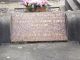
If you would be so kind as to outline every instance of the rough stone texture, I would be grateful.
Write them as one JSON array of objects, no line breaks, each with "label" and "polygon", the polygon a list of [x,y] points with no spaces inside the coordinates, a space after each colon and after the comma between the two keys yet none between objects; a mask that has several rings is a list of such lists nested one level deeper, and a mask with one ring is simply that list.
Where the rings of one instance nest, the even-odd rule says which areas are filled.
[{"label": "rough stone texture", "polygon": [[56,11],[54,12],[42,12],[36,13],[38,12],[34,13],[14,13],[12,19],[12,28],[11,32],[12,30],[11,35],[11,41],[13,42],[20,41],[18,42],[23,41],[63,41],[67,40],[66,32],[65,25],[65,20],[64,13],[62,12]]},{"label": "rough stone texture", "polygon": [[0,13],[7,13],[8,9],[9,8],[0,8]]},{"label": "rough stone texture", "polygon": [[0,2],[9,2],[7,3],[12,2],[20,2],[22,0],[0,0]]},{"label": "rough stone texture", "polygon": [[8,44],[0,46],[0,60],[80,60],[80,45],[76,45],[71,43],[40,43],[38,44],[20,44],[22,45],[18,44],[12,44],[10,45]]},{"label": "rough stone texture", "polygon": [[16,8],[25,8],[25,6],[20,2],[16,2],[12,3],[0,3],[0,8],[7,8],[11,10],[14,10]]}]

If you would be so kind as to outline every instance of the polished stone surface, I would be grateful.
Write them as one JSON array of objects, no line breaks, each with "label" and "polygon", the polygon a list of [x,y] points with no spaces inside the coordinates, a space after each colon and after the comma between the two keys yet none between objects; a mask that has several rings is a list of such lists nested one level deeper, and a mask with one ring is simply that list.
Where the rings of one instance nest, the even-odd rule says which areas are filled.
[{"label": "polished stone surface", "polygon": [[[3,14],[3,12],[1,13],[0,14],[0,43],[9,43],[10,41],[10,29],[11,19],[11,15],[9,13],[5,13],[5,10]],[[4,10],[3,8],[2,12]]]},{"label": "polished stone surface", "polygon": [[67,41],[68,39],[67,38],[65,24],[65,16],[64,12],[59,11],[55,11],[53,12],[39,12],[33,13],[35,12],[31,13],[16,13],[12,14],[12,20],[13,18],[12,24],[11,39],[12,42],[16,42],[29,41]]}]

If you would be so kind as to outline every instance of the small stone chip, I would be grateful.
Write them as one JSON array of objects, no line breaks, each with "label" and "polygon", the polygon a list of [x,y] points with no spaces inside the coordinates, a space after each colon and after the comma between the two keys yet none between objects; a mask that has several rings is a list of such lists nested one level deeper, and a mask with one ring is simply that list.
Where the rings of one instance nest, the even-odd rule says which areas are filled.
[{"label": "small stone chip", "polygon": [[20,49],[24,48],[22,46],[18,46],[19,50]]},{"label": "small stone chip", "polygon": [[8,56],[5,58],[9,59],[12,57]]}]

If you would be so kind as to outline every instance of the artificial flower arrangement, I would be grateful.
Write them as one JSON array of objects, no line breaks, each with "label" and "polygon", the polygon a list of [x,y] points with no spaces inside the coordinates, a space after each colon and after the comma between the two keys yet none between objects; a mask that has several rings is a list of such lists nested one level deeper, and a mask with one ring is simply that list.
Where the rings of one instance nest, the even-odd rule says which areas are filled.
[{"label": "artificial flower arrangement", "polygon": [[41,12],[46,11],[46,9],[48,2],[47,0],[23,0],[23,3],[26,7],[28,11],[35,12]]}]

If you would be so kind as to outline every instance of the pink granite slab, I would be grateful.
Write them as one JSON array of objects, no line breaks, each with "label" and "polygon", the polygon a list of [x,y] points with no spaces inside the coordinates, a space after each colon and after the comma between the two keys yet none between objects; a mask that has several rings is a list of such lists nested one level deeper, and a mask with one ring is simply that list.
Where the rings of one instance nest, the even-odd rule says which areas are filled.
[{"label": "pink granite slab", "polygon": [[11,37],[11,41],[14,42],[19,41],[17,42],[24,41],[66,41],[67,39],[65,25],[65,17],[63,12],[58,12],[60,11],[56,12],[58,11],[54,12],[43,12],[29,13],[14,13],[12,16],[12,24]]}]

